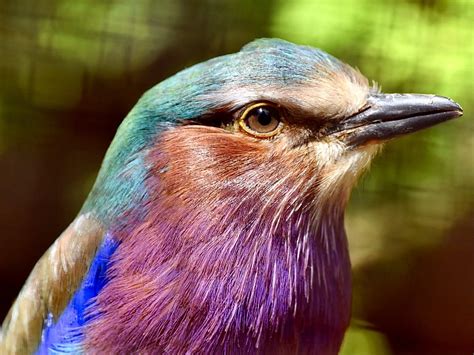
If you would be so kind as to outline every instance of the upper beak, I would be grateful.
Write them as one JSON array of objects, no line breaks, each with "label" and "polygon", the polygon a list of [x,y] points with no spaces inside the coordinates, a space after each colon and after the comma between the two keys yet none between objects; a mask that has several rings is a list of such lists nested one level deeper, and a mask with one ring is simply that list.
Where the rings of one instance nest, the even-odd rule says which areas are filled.
[{"label": "upper beak", "polygon": [[414,132],[462,115],[463,111],[461,107],[455,102],[448,98],[434,95],[408,94],[374,94],[368,97],[367,104],[363,110],[339,122],[337,130],[343,140],[350,146],[358,146],[371,141],[383,141],[398,136]]}]

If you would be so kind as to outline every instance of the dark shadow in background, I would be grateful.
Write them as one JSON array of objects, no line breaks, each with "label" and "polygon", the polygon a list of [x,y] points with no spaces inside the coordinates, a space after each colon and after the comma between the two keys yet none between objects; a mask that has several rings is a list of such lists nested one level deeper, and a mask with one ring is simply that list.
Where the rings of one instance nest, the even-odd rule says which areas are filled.
[{"label": "dark shadow in background", "polygon": [[471,353],[474,348],[474,222],[474,205],[457,224],[447,231],[441,243],[435,247],[412,251],[397,255],[389,255],[355,270],[355,280],[362,305],[359,310],[364,319],[376,325],[376,329],[387,335],[395,354],[451,355]]}]

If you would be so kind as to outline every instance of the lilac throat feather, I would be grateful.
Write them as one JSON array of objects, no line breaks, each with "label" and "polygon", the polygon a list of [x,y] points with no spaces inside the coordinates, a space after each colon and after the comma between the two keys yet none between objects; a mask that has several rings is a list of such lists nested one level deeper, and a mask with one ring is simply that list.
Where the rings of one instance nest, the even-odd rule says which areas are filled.
[{"label": "lilac throat feather", "polygon": [[[185,136],[179,130],[163,136],[159,150],[149,152],[150,175],[147,181],[150,196],[156,196],[147,207],[151,212],[135,229],[113,231],[114,235],[124,236],[114,260],[109,283],[98,298],[94,311],[102,315],[88,327],[86,339],[90,348],[110,351],[157,350],[175,353],[230,352],[238,348],[245,352],[297,350],[303,353],[318,350],[322,353],[337,352],[350,315],[350,266],[343,224],[344,190],[336,204],[321,205],[318,191],[319,181],[314,167],[305,163],[306,156],[295,152],[292,163],[296,170],[281,169],[285,162],[275,155],[262,152],[260,161],[246,157],[255,147],[243,148],[240,141],[220,131],[214,133],[225,137],[212,137],[213,145],[198,154],[185,147],[194,146],[206,147],[199,140],[210,136],[186,130]],[[218,158],[230,156],[240,169],[222,172],[221,168],[229,165]],[[231,151],[239,144],[238,155],[222,154],[222,150]],[[187,159],[193,159],[194,171],[186,171]],[[210,178],[225,173],[226,179]],[[163,171],[157,179],[155,171]]]}]

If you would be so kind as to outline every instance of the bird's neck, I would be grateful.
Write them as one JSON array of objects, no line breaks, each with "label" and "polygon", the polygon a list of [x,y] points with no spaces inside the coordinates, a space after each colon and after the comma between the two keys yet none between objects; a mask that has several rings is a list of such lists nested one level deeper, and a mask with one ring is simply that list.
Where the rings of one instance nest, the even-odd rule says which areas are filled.
[{"label": "bird's neck", "polygon": [[[335,181],[302,150],[295,149],[278,155],[273,151],[262,150],[262,144],[244,145],[238,137],[218,129],[189,127],[167,131],[144,158],[146,170],[140,175],[147,192],[139,194],[142,202],[112,223],[109,232],[121,242],[113,257],[109,282],[97,298],[93,311],[101,316],[87,327],[87,343],[96,351],[113,352],[145,352],[157,349],[173,353],[199,352],[208,353],[232,352],[236,349],[251,353],[259,349],[314,350],[321,354],[336,353],[349,320],[350,306],[350,267],[343,225],[343,212],[349,189],[327,189],[326,183]],[[136,177],[124,172],[121,177]]]},{"label": "bird's neck", "polygon": [[339,206],[320,205],[314,208],[288,209],[287,205],[272,205],[265,201],[246,200],[224,210],[206,210],[206,206],[195,206],[191,209],[159,199],[155,202],[150,214],[132,229],[112,231],[122,240],[115,257],[111,281],[97,300],[97,310],[102,314],[101,320],[89,327],[89,346],[102,346],[102,350],[125,349],[140,343],[142,349],[160,348],[173,352],[198,351],[209,352],[239,348],[251,352],[257,349],[319,349],[319,353],[336,353],[349,320],[350,306],[350,266],[343,224],[343,209]]}]

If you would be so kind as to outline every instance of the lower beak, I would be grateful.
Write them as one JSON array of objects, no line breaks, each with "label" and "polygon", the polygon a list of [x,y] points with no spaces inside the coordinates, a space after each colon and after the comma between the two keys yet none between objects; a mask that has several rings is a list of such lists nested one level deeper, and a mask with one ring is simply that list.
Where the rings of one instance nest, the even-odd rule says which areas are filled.
[{"label": "lower beak", "polygon": [[352,147],[375,141],[381,141],[407,134],[420,130],[462,115],[462,108],[455,102],[448,98],[434,95],[408,94],[376,94],[369,96],[365,109],[339,122],[337,129],[337,133],[345,143]]}]

